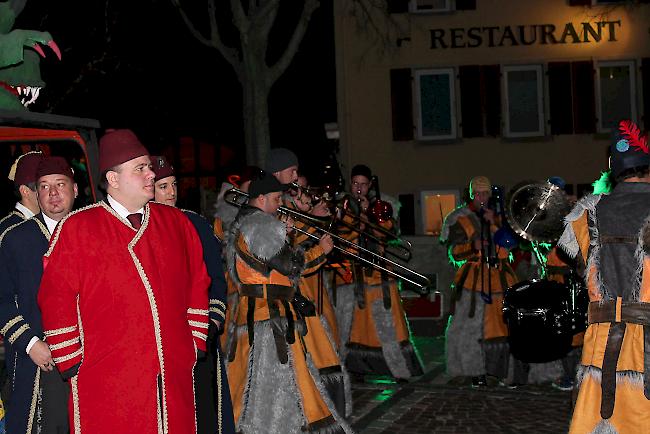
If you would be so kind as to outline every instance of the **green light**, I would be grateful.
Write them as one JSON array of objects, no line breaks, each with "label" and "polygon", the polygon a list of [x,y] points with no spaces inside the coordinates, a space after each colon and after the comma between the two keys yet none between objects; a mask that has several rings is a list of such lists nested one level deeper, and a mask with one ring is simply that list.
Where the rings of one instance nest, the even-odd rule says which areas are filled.
[{"label": "green light", "polygon": [[395,384],[395,381],[388,377],[383,376],[379,376],[375,378],[366,379],[366,383],[373,384],[381,385],[382,384]]},{"label": "green light", "polygon": [[[546,277],[547,272],[546,265],[548,260],[547,255],[551,248],[551,243],[537,242],[533,241],[531,244],[534,252],[538,261],[540,272],[540,278],[543,279]],[[543,249],[546,252],[542,252]]]},{"label": "green light", "polygon": [[388,400],[389,399],[395,394],[395,390],[389,389],[385,389],[376,395],[373,399],[375,401],[383,402]]},{"label": "green light", "polygon": [[452,249],[453,251],[453,246],[449,246],[448,251],[448,253],[449,263],[453,265],[455,268],[459,268],[467,262],[467,260],[459,260],[457,261],[453,256]]}]

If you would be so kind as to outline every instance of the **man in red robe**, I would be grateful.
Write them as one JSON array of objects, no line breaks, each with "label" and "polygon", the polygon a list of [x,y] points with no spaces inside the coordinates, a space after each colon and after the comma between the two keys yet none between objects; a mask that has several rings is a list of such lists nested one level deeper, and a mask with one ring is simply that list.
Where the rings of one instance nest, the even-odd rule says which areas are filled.
[{"label": "man in red robe", "polygon": [[44,273],[38,295],[45,335],[57,368],[71,382],[70,423],[74,433],[196,433],[196,422],[192,372],[199,351],[205,351],[208,325],[208,288],[210,281],[203,262],[201,243],[192,224],[179,209],[150,202],[154,195],[154,177],[149,156],[145,148],[130,130],[112,130],[100,139],[100,168],[108,199],[70,214],[59,224],[44,259]]}]

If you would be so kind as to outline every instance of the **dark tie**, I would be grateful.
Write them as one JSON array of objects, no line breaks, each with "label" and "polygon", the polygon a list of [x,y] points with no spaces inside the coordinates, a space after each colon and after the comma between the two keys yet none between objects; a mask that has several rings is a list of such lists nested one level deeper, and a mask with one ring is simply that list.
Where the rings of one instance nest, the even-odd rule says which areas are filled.
[{"label": "dark tie", "polygon": [[142,216],[144,216],[140,213],[132,213],[134,214],[129,214],[127,217],[128,220],[136,230],[140,229],[140,228],[142,224]]}]

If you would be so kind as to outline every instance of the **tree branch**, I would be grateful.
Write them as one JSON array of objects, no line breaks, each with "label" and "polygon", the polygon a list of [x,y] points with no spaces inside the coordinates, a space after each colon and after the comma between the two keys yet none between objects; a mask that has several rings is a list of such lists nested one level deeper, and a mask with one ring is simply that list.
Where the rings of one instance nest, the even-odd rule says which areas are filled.
[{"label": "tree branch", "polygon": [[233,16],[233,23],[238,30],[241,36],[247,35],[250,27],[250,23],[244,11],[240,0],[230,0],[231,9]]},{"label": "tree branch", "polygon": [[172,3],[178,10],[186,26],[192,35],[202,44],[208,47],[217,49],[231,65],[237,73],[239,72],[240,64],[236,51],[232,48],[227,46],[223,43],[219,34],[216,20],[214,0],[208,0],[208,4],[211,38],[209,39],[203,36],[190,19],[180,4],[180,0],[170,0]]},{"label": "tree branch", "polygon": [[278,12],[279,4],[279,0],[270,0],[261,8],[260,8],[252,18],[252,27],[259,28],[258,36],[264,43],[264,51],[266,54],[266,48],[268,44],[268,38],[270,31],[274,24]]},{"label": "tree branch", "polygon": [[371,40],[363,57],[375,47],[381,57],[382,56],[393,51],[396,47],[396,38],[408,33],[392,15],[388,13],[388,5],[386,0],[352,0],[349,4],[349,12],[356,22],[357,31],[361,33],[365,33]]},{"label": "tree branch", "polygon": [[275,64],[270,67],[269,73],[269,77],[267,85],[270,86],[284,73],[290,64],[298,50],[301,42],[306,32],[310,20],[314,12],[319,6],[320,4],[318,0],[306,0],[302,13],[289,42],[285,50],[280,58]]}]

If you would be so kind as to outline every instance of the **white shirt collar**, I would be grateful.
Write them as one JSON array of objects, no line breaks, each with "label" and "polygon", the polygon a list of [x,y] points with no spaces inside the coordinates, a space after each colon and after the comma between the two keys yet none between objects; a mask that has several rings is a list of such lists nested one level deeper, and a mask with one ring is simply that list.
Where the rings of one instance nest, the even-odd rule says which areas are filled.
[{"label": "white shirt collar", "polygon": [[17,202],[15,206],[15,210],[16,209],[22,213],[25,217],[25,219],[29,219],[35,215],[31,210],[19,202]]},{"label": "white shirt collar", "polygon": [[138,213],[144,214],[144,207],[141,208],[133,213],[129,212],[126,208],[111,196],[107,194],[107,200],[109,204],[118,215],[123,218],[128,220],[127,216],[131,214]]},{"label": "white shirt collar", "polygon": [[56,227],[58,223],[59,222],[50,218],[44,213],[42,213],[42,215],[47,227],[50,234],[53,234]]}]

